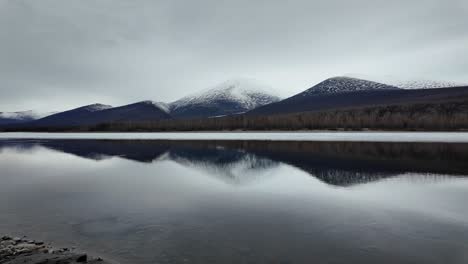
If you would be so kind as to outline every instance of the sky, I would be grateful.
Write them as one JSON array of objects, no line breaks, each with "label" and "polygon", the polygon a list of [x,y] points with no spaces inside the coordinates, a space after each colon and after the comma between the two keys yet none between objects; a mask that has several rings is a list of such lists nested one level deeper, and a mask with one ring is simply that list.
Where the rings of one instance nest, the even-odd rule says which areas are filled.
[{"label": "sky", "polygon": [[267,85],[284,97],[300,92],[329,77],[342,75],[393,76],[405,78],[442,80],[468,83],[468,0],[329,0],[325,1],[307,0],[230,0],[201,0],[195,1],[163,0],[0,0],[0,111],[17,111],[33,109],[43,111],[59,111],[93,103],[120,105],[145,100],[171,102],[184,96],[216,85],[230,79],[251,78]]}]

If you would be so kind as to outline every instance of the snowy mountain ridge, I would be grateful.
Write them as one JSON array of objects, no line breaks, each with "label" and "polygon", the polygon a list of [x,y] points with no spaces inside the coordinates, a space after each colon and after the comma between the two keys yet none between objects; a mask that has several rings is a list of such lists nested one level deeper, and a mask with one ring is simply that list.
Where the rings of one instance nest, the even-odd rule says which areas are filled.
[{"label": "snowy mountain ridge", "polygon": [[468,82],[457,82],[442,80],[423,78],[425,77],[417,78],[399,77],[390,75],[378,76],[367,75],[359,74],[350,74],[349,76],[353,78],[359,78],[381,83],[393,86],[404,89],[425,89],[444,88],[455,87],[468,86]]},{"label": "snowy mountain ridge", "polygon": [[426,89],[443,88],[454,87],[467,86],[468,84],[464,83],[451,82],[447,81],[424,80],[423,80],[408,80],[404,81],[399,81],[394,83],[395,86],[405,89]]},{"label": "snowy mountain ridge", "polygon": [[271,88],[250,79],[236,79],[232,80],[229,80],[209,89],[185,97],[169,104],[171,110],[175,110],[181,107],[189,105],[208,105],[216,101],[222,100],[230,102],[236,102],[243,108],[249,110],[265,104],[280,100],[280,98],[271,92]]},{"label": "snowy mountain ridge", "polygon": [[271,92],[271,88],[250,79],[234,79],[219,84],[211,88],[180,99],[174,102],[169,104],[170,108],[170,114],[175,118],[183,118],[187,119],[194,118],[203,118],[230,115],[243,113],[267,104],[278,102],[280,98]]}]

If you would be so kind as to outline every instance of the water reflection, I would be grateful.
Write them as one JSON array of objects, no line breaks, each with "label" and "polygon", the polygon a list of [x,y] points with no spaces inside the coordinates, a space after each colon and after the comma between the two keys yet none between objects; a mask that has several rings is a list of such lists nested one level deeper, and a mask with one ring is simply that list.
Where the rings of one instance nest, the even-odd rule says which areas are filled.
[{"label": "water reflection", "polygon": [[4,148],[16,148],[24,151],[40,146],[53,150],[63,152],[98,161],[102,161],[112,157],[116,157],[144,163],[154,163],[166,160],[171,160],[188,167],[198,169],[215,176],[228,182],[239,184],[246,183],[280,164],[289,164],[328,184],[340,186],[346,186],[365,183],[406,173],[440,174],[457,176],[468,175],[468,144],[436,143],[382,143],[360,142],[282,142],[260,141],[197,141],[117,140],[26,140],[14,141],[0,141],[0,150]]},{"label": "water reflection", "polygon": [[0,233],[23,234],[69,246],[73,245],[127,263],[137,264],[168,263],[454,263],[468,263],[468,208],[465,203],[468,198],[468,144],[380,143],[221,141],[124,141],[100,140],[21,140],[17,141],[0,141]]}]

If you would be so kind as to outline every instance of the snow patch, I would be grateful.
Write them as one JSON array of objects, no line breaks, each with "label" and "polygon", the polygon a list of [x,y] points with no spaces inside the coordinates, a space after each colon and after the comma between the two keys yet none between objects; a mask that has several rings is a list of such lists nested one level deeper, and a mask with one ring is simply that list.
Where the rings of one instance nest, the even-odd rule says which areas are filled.
[{"label": "snow patch", "polygon": [[395,82],[395,86],[405,89],[425,89],[444,88],[466,86],[468,85],[468,84],[446,81],[445,81],[423,80],[406,80],[408,81],[403,81]]},{"label": "snow patch", "polygon": [[457,82],[442,80],[422,78],[418,78],[400,77],[389,75],[379,76],[375,76],[359,74],[352,74],[348,76],[370,80],[381,83],[385,84],[390,85],[404,89],[423,89],[446,88],[453,87],[468,86],[468,82]]},{"label": "snow patch", "polygon": [[165,112],[166,113],[170,113],[170,109],[169,105],[163,102],[158,102],[149,100],[141,102],[147,104],[152,105]]},{"label": "snow patch", "polygon": [[92,104],[84,107],[82,108],[91,112],[95,112],[105,110],[113,107],[109,105],[100,104],[96,103],[97,104]]}]

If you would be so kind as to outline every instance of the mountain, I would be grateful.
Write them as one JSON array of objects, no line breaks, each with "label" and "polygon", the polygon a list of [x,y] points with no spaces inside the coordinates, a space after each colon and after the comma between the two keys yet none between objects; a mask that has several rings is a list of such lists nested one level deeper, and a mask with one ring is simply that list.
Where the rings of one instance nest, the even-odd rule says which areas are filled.
[{"label": "mountain", "polygon": [[393,91],[400,90],[400,88],[366,80],[348,77],[333,77],[321,82],[318,84],[298,94],[278,102],[254,109],[247,114],[276,114],[296,112],[301,112],[349,106],[353,105],[355,103],[350,98],[357,94],[364,95],[365,93],[374,92]]},{"label": "mountain", "polygon": [[258,107],[279,101],[281,99],[269,92],[270,88],[250,79],[237,79],[224,82],[212,88],[190,96],[188,96],[169,104],[171,115],[175,118],[191,118],[212,117],[244,113]]},{"label": "mountain", "polygon": [[429,89],[403,89],[381,83],[354,78],[346,77],[334,77],[326,80],[303,92],[278,102],[261,107],[248,112],[247,115],[266,115],[316,111],[331,110],[369,106],[396,104],[403,104],[423,102],[431,102],[449,100],[468,97],[468,87],[457,87]]},{"label": "mountain", "polygon": [[150,101],[143,101],[137,103],[116,107],[100,104],[94,104],[81,107],[46,117],[30,123],[32,125],[42,127],[50,126],[59,127],[68,127],[88,125],[94,125],[103,123],[122,122],[127,122],[134,121],[136,122],[151,121],[170,118],[167,107],[161,103]]},{"label": "mountain", "polygon": [[[267,87],[252,80],[244,79],[231,80],[199,93],[181,99],[169,104],[151,101],[144,101],[118,107],[100,104],[93,104],[54,114],[38,119],[40,116],[31,111],[10,113],[0,113],[0,126],[10,130],[19,129],[27,129],[38,130],[50,128],[69,128],[83,126],[92,126],[105,123],[138,122],[143,123],[151,121],[153,130],[159,126],[164,130],[169,129],[177,129],[178,125],[185,124],[185,119],[196,118],[209,118],[202,121],[205,127],[219,127],[215,123],[225,122],[232,125],[234,118],[210,120],[211,117],[220,117],[230,115],[245,114],[242,118],[247,116],[264,115],[278,115],[292,113],[335,110],[358,109],[365,107],[383,107],[394,105],[406,106],[410,104],[434,103],[450,109],[448,102],[455,103],[466,102],[468,95],[468,87],[456,87],[425,89],[429,87],[436,87],[449,84],[435,82],[420,84],[424,89],[405,89],[379,82],[349,77],[334,77],[323,81],[305,91],[280,101],[279,97],[272,94]],[[153,122],[166,119],[179,119],[169,124]],[[249,127],[261,128],[257,121],[257,127],[249,123]],[[245,123],[235,125],[241,128]],[[438,106],[432,109],[442,109]]]},{"label": "mountain", "polygon": [[54,112],[41,113],[30,110],[26,111],[10,112],[0,112],[0,125],[12,124],[16,124],[23,123],[39,119],[44,117],[50,115],[54,114]]}]

